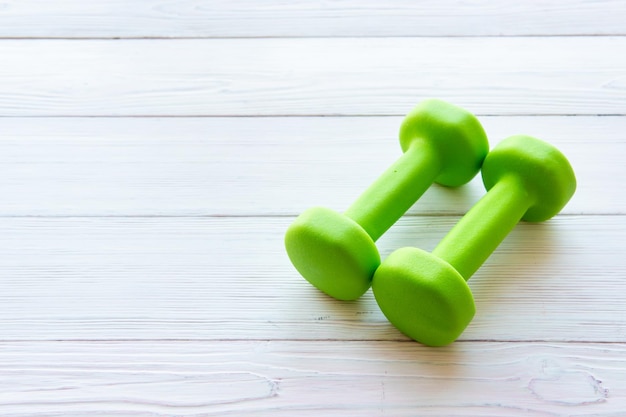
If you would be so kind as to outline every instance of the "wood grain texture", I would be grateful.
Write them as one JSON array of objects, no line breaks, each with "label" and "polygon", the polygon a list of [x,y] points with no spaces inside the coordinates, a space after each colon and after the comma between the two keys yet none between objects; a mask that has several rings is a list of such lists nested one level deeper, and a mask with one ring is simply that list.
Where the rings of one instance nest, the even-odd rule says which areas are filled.
[{"label": "wood grain texture", "polygon": [[[19,118],[0,118],[0,194],[5,197],[0,209],[0,216],[156,216],[238,216],[297,215],[309,206],[324,205],[342,211],[401,154],[396,134],[403,117],[316,118],[45,118],[34,120]],[[621,189],[626,167],[621,161],[625,152],[626,117],[480,117],[493,146],[506,136],[519,133],[531,134],[553,143],[568,156],[578,176],[578,191],[563,211],[567,214],[624,214],[626,194],[612,191]],[[468,185],[455,190],[434,186],[410,209],[409,214],[458,215],[466,211],[486,192],[478,176]]]},{"label": "wood grain texture", "polygon": [[430,416],[619,416],[626,407],[626,346],[621,344],[461,343],[447,348],[433,349],[410,343],[369,342],[278,342],[78,343],[3,343],[0,347],[0,412],[5,416],[81,416],[85,415],[132,416],[207,416],[217,415],[268,416],[318,416],[322,413],[343,416],[363,415]]},{"label": "wood grain texture", "polygon": [[0,116],[151,116],[402,115],[424,96],[435,96],[455,103],[479,114],[510,115],[572,115],[624,115],[626,107],[626,54],[615,52],[626,50],[626,37],[554,37],[550,38],[407,38],[158,40],[44,40],[6,40],[0,43],[0,56],[6,57],[0,69]]},{"label": "wood grain texture", "polygon": [[175,1],[149,0],[87,2],[78,0],[64,0],[52,2],[44,0],[4,0],[0,9],[0,37],[74,38],[79,37],[115,38],[134,37],[236,37],[383,36],[495,36],[542,35],[625,35],[626,6],[624,2],[617,0],[587,1],[579,0],[564,2],[558,0],[513,2],[444,0],[413,1],[409,0],[395,0],[382,2],[373,0],[350,0],[315,2],[300,0],[286,2],[277,0],[204,0],[179,0]]},{"label": "wood grain texture", "polygon": [[[377,1],[186,0],[86,1],[0,0],[0,413],[1,417],[310,416],[623,416],[626,405],[626,266],[623,245],[626,228],[623,156],[626,150],[626,3],[620,0],[524,1],[399,0]],[[403,114],[428,95],[448,100],[479,114],[493,145],[510,134],[527,133],[554,143],[570,158],[578,176],[579,190],[562,215],[544,224],[520,224],[470,281],[478,313],[459,341],[435,350],[408,340],[385,320],[370,291],[358,302],[340,302],[320,294],[296,273],[283,250],[283,233],[296,214],[315,204],[342,210],[400,154],[396,136]],[[383,257],[403,245],[431,249],[484,192],[477,179],[456,192],[435,186],[378,243]]]},{"label": "wood grain texture", "polygon": [[[0,295],[2,340],[120,340],[124,339],[271,340],[407,340],[386,321],[370,293],[357,302],[340,302],[321,294],[299,276],[288,260],[283,247],[283,234],[292,218],[6,218],[0,219],[0,269],[3,275]],[[479,311],[461,340],[626,342],[626,273],[621,236],[626,232],[625,216],[560,216],[544,224],[520,224],[470,282]],[[453,217],[405,217],[378,242],[383,257],[402,246],[416,246],[430,251],[459,218]]]}]

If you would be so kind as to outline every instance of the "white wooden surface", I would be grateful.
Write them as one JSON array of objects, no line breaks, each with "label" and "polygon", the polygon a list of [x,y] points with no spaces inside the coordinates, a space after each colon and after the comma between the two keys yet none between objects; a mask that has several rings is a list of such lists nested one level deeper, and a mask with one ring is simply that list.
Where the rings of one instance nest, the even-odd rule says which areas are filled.
[{"label": "white wooden surface", "polygon": [[[621,416],[626,414],[626,230],[623,157],[626,152],[626,3],[622,1],[387,1],[155,1],[8,0],[0,3],[0,416],[203,416],[214,415],[355,416]],[[370,292],[357,302],[342,303],[322,295],[300,278],[288,261],[282,245],[283,232],[296,215],[311,204],[344,209],[400,152],[396,137],[403,114],[428,95],[450,100],[478,114],[493,145],[510,134],[531,133],[555,144],[569,157],[579,178],[578,192],[560,216],[544,224],[520,224],[470,282],[479,312],[458,342],[444,348],[428,348],[407,339],[386,322]],[[456,191],[434,186],[378,243],[383,256],[406,244],[430,250],[484,191],[478,178]]]}]

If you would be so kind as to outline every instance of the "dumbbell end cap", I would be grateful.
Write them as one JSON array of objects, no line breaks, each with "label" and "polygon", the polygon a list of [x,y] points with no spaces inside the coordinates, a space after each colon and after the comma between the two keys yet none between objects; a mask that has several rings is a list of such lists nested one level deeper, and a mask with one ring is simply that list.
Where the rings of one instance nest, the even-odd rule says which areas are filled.
[{"label": "dumbbell end cap", "polygon": [[451,265],[439,258],[420,249],[407,247],[395,251],[384,260],[373,277],[372,290],[380,308],[389,321],[404,334],[417,341],[430,346],[443,346],[451,343],[457,339],[471,321],[475,313],[475,306],[472,294],[465,280]]},{"label": "dumbbell end cap", "polygon": [[435,181],[441,185],[452,187],[463,185],[476,176],[489,150],[488,140],[485,131],[476,117],[468,111],[462,108],[438,99],[426,99],[419,103],[405,118],[400,129],[400,141],[402,149],[406,152],[414,141],[425,141],[435,152],[441,165],[441,170]]},{"label": "dumbbell end cap", "polygon": [[290,225],[285,236],[285,246],[290,260],[300,274],[315,287],[332,297],[342,300],[355,300],[365,293],[371,285],[371,279],[380,262],[380,256],[374,241],[360,225],[343,215],[327,208],[315,207],[305,211]]},{"label": "dumbbell end cap", "polygon": [[572,167],[567,159],[557,148],[550,144],[534,137],[525,135],[514,135],[502,140],[489,154],[485,159],[482,170],[483,183],[488,191],[502,178],[508,175],[515,175],[524,186],[532,200],[532,204],[523,217],[524,221],[539,222],[547,220],[559,213],[572,197],[576,189],[576,178]]}]

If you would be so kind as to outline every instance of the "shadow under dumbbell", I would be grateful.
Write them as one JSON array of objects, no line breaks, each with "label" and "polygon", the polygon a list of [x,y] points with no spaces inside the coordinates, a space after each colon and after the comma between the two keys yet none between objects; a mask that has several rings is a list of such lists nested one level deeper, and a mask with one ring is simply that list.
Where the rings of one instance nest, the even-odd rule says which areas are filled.
[{"label": "shadow under dumbbell", "polygon": [[[537,324],[530,319],[540,317],[544,323],[550,320],[541,310],[548,301],[558,295],[560,285],[567,285],[567,278],[558,272],[567,267],[559,262],[559,253],[565,247],[563,232],[553,220],[541,223],[531,223],[521,222],[506,238],[500,246],[468,282],[476,303],[476,316],[467,329],[465,338],[475,340],[518,340],[520,336],[503,334],[522,325],[529,330],[525,334],[530,335]],[[529,305],[537,307],[529,311]]]},{"label": "shadow under dumbbell", "polygon": [[420,200],[406,213],[411,216],[460,216],[467,212],[485,193],[484,187],[479,176],[477,176],[467,184],[459,187],[447,187],[437,184],[433,184]]}]

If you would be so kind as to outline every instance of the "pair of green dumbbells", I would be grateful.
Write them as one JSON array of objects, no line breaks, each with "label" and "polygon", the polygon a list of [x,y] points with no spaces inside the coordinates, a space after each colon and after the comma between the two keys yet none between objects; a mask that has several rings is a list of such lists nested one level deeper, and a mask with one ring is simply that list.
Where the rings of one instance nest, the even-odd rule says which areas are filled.
[{"label": "pair of green dumbbells", "polygon": [[[576,181],[571,165],[562,153],[550,144],[529,136],[519,135],[504,139],[490,152],[487,138],[481,125],[474,115],[449,103],[433,99],[422,102],[404,119],[400,131],[400,141],[404,154],[386,171],[342,214],[326,208],[316,207],[303,212],[286,231],[285,243],[288,256],[299,273],[318,289],[337,299],[352,300],[359,298],[371,287],[380,308],[389,321],[407,336],[426,345],[439,346],[455,341],[474,317],[475,311],[473,296],[466,282],[497,247],[520,220],[539,222],[553,217],[564,207],[575,191]],[[470,181],[480,171],[487,192],[448,233],[431,253],[415,248],[401,248],[392,253],[381,263],[379,252],[374,242],[409,209],[433,182],[450,187],[460,186]]]}]

